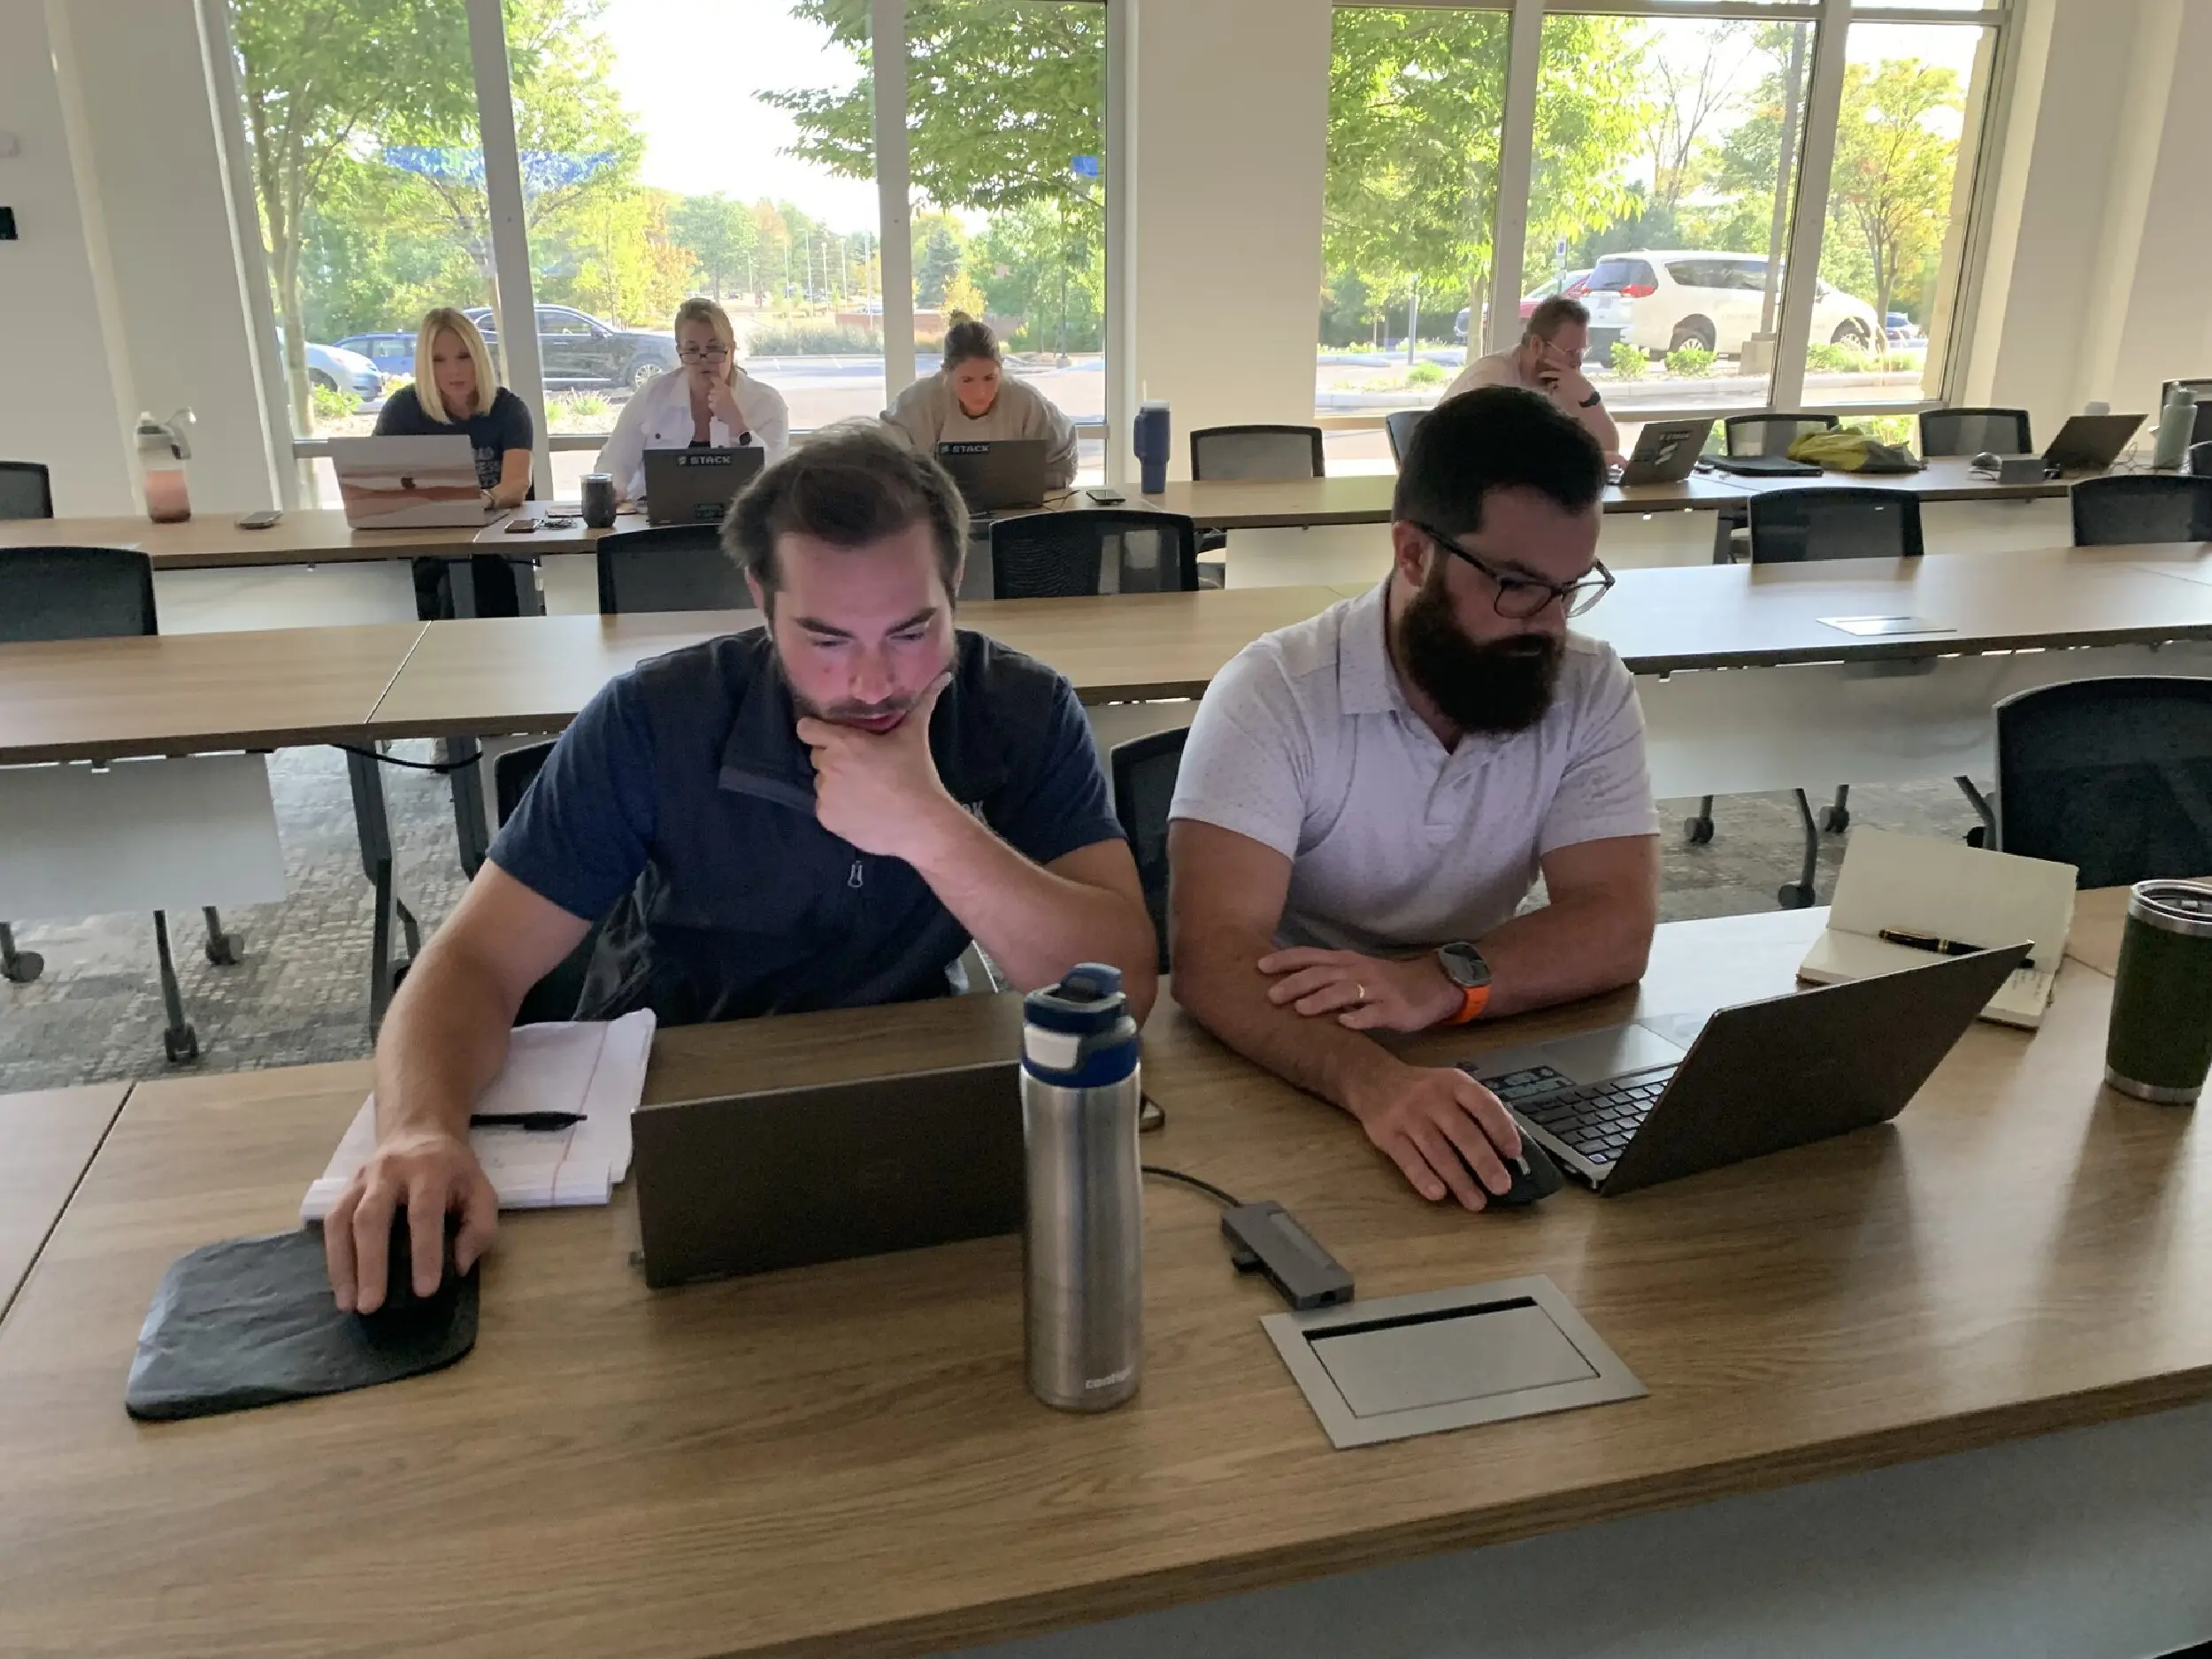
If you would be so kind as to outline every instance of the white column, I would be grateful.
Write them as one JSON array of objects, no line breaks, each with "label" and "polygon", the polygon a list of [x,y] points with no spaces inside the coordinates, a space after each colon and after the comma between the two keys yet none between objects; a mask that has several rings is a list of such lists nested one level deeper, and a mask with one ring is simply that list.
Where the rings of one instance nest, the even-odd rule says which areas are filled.
[{"label": "white column", "polygon": [[887,404],[915,379],[915,355],[907,70],[903,0],[872,0],[871,44],[876,164],[879,204],[883,301],[882,327]]},{"label": "white column", "polygon": [[494,261],[498,289],[497,327],[507,385],[530,406],[539,436],[534,449],[533,477],[539,497],[551,499],[553,489],[542,371],[512,99],[501,0],[467,0],[467,12],[484,161]]},{"label": "white column", "polygon": [[1518,307],[1532,178],[1533,134],[1540,63],[1544,0],[1515,0],[1512,13],[1494,211],[1488,328],[1482,328],[1480,319],[1470,319],[1470,356],[1480,355],[1472,342],[1479,338],[1492,353],[1517,347],[1522,335]]},{"label": "white column", "polygon": [[1848,0],[1823,0],[1816,27],[1806,104],[1806,127],[1798,174],[1786,282],[1778,330],[1777,361],[1771,395],[1772,407],[1791,411],[1801,406],[1807,354],[1823,243],[1847,50]]}]

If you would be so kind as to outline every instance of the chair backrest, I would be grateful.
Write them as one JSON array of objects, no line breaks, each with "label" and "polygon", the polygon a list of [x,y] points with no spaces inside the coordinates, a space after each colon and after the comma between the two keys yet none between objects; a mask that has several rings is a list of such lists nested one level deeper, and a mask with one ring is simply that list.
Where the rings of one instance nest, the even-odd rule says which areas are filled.
[{"label": "chair backrest", "polygon": [[2212,679],[2145,676],[2067,682],[2024,692],[1996,705],[1998,844],[2006,851],[2076,865],[2081,888],[2121,886],[2152,878],[2201,876],[2212,871]]},{"label": "chair backrest", "polygon": [[158,632],[151,565],[146,554],[128,549],[58,547],[0,548],[0,642],[9,643],[150,635]]},{"label": "chair backrest", "polygon": [[1132,847],[1148,911],[1153,920],[1158,941],[1158,969],[1164,973],[1171,969],[1167,910],[1170,883],[1168,849],[1169,811],[1188,733],[1187,727],[1151,733],[1116,745],[1110,752],[1110,765],[1116,812]]},{"label": "chair backrest", "polygon": [[1394,463],[1402,466],[1415,431],[1427,411],[1417,409],[1394,411],[1385,417],[1385,428]]},{"label": "chair backrest", "polygon": [[42,464],[32,462],[0,461],[0,520],[46,519],[53,517],[49,469]]},{"label": "chair backrest", "polygon": [[1959,408],[1924,411],[1918,419],[1923,457],[1971,457],[1985,451],[2016,455],[2034,453],[2030,417],[2025,410],[2000,408]]},{"label": "chair backrest", "polygon": [[2212,478],[2184,474],[2120,474],[2083,479],[2070,491],[2074,542],[2077,547],[2212,541]]},{"label": "chair backrest", "polygon": [[1324,438],[1320,427],[1306,426],[1246,425],[1194,430],[1189,436],[1193,479],[1271,481],[1317,478],[1325,475]]},{"label": "chair backrest", "polygon": [[596,544],[599,603],[603,616],[629,612],[743,610],[754,604],[742,574],[720,547],[718,526],[703,525],[662,526],[603,535]]},{"label": "chair backrest", "polygon": [[1724,453],[1729,456],[1786,456],[1792,444],[1808,433],[1836,429],[1840,421],[1835,414],[1805,413],[1766,413],[1727,418],[1724,422]]},{"label": "chair backrest", "polygon": [[1198,588],[1196,528],[1188,516],[1136,510],[1043,511],[995,521],[990,530],[995,598],[1062,597],[1147,592],[1194,591]]},{"label": "chair backrest", "polygon": [[[580,1000],[588,966],[602,930],[602,923],[595,922],[577,948],[526,993],[513,1023],[518,1025],[572,1019]],[[492,764],[496,820],[503,826],[516,810],[556,746],[552,740],[506,750],[495,756]]]},{"label": "chair backrest", "polygon": [[1911,492],[1861,487],[1824,487],[1753,492],[1749,499],[1749,535],[1754,564],[1917,557],[1924,550],[1918,501]]}]

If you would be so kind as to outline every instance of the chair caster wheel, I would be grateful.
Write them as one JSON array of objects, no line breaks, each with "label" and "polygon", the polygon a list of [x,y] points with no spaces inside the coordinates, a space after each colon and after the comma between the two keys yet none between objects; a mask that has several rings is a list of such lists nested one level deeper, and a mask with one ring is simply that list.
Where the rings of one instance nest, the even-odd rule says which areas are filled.
[{"label": "chair caster wheel", "polygon": [[19,951],[5,970],[5,978],[13,983],[28,984],[37,979],[42,972],[45,964],[42,956],[35,952]]},{"label": "chair caster wheel", "polygon": [[1847,831],[1851,820],[1848,810],[1829,807],[1822,810],[1818,820],[1819,828],[1825,833],[1840,834]]},{"label": "chair caster wheel", "polygon": [[1709,818],[1692,818],[1686,820],[1683,826],[1686,845],[1694,846],[1709,844],[1713,840],[1715,826]]},{"label": "chair caster wheel", "polygon": [[198,1058],[199,1051],[195,1028],[188,1025],[180,1030],[165,1031],[164,1034],[165,1048],[169,1061],[175,1064],[189,1063]]},{"label": "chair caster wheel", "polygon": [[1977,826],[1968,831],[1964,838],[1966,844],[1973,848],[1983,849],[1987,847],[1987,830],[1985,826]]},{"label": "chair caster wheel", "polygon": [[1816,896],[1809,887],[1794,883],[1783,885],[1778,891],[1778,898],[1782,908],[1787,910],[1801,910],[1813,907]]},{"label": "chair caster wheel", "polygon": [[214,966],[234,966],[239,964],[242,949],[242,936],[235,933],[227,933],[206,940],[204,949],[206,960]]}]

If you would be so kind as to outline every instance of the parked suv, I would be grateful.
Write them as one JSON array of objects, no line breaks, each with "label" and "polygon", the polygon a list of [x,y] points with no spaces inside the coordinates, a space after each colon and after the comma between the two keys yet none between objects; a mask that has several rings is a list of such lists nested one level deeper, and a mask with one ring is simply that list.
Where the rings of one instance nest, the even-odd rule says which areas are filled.
[{"label": "parked suv", "polygon": [[[548,388],[636,388],[678,364],[672,334],[620,329],[568,307],[541,305],[536,309],[543,380]],[[490,342],[496,340],[496,325],[489,309],[481,307],[465,312]]]},{"label": "parked suv", "polygon": [[[1762,321],[1768,266],[1765,256],[1702,250],[1646,250],[1609,256],[1599,262],[1576,294],[1591,305],[1594,326],[1618,327],[1622,340],[1648,353],[1662,354],[1694,342],[1721,356],[1737,357]],[[1886,335],[1872,307],[1821,280],[1816,285],[1811,339],[1869,349]]]}]

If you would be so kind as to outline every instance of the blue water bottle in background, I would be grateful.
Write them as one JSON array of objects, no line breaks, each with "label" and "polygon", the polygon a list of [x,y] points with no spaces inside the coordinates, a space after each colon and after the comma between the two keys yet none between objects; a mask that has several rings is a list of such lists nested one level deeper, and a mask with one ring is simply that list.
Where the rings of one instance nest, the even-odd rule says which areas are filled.
[{"label": "blue water bottle in background", "polygon": [[1142,1213],[1138,1139],[1141,1101],[1139,1029],[1128,1010],[1118,969],[1084,963],[1056,985],[1025,998],[1021,1087],[1027,1175],[1025,1306],[1029,1381],[1037,1398],[1059,1409],[1106,1410],[1130,1399],[1139,1387],[1142,1342]]},{"label": "blue water bottle in background", "polygon": [[1172,441],[1169,404],[1162,402],[1149,402],[1141,403],[1134,423],[1134,450],[1141,465],[1141,492],[1155,495],[1165,488]]}]

